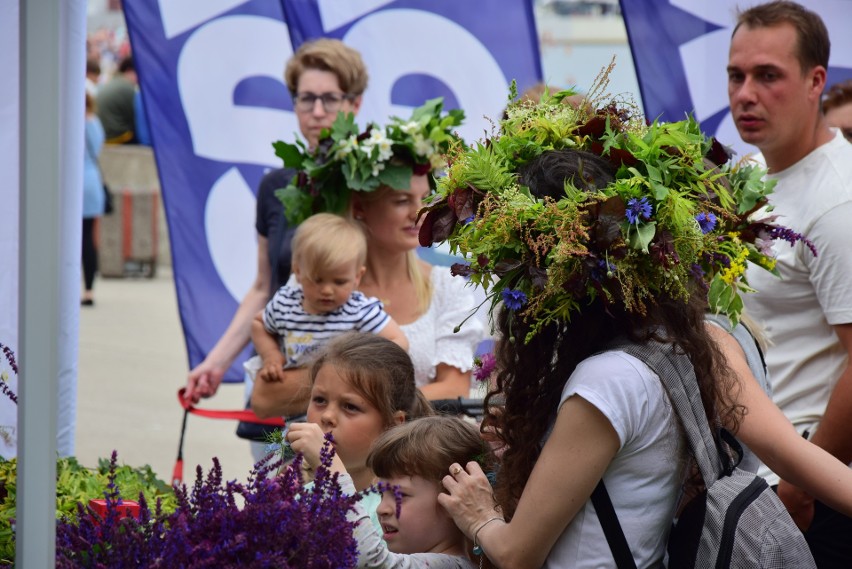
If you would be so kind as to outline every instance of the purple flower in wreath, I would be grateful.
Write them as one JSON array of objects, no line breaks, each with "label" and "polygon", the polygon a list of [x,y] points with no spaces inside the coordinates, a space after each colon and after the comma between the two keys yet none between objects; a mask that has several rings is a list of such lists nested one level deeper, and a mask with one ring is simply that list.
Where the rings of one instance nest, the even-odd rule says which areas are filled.
[{"label": "purple flower in wreath", "polygon": [[694,217],[698,223],[703,234],[710,233],[715,228],[717,224],[717,220],[716,216],[712,213],[705,212],[701,212]]},{"label": "purple flower in wreath", "polygon": [[477,357],[474,360],[474,367],[473,374],[475,379],[479,381],[485,381],[490,377],[496,366],[496,359],[493,353],[489,352]]},{"label": "purple flower in wreath", "polygon": [[523,290],[504,288],[501,294],[505,307],[512,311],[516,311],[522,308],[527,302],[527,297]]},{"label": "purple flower in wreath", "polygon": [[647,220],[651,218],[652,208],[646,196],[641,198],[632,198],[628,200],[625,215],[630,224],[638,224],[641,219]]}]

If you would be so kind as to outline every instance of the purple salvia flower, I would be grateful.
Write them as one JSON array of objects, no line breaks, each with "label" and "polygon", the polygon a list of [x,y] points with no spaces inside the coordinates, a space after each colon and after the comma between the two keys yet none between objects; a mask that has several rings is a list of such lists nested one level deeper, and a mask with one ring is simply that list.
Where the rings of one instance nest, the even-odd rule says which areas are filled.
[{"label": "purple salvia flower", "polygon": [[0,344],[0,348],[1,348],[13,372],[17,375],[18,373],[18,369],[16,361],[14,355],[13,351],[7,346],[1,343]]},{"label": "purple salvia flower", "polygon": [[784,227],[778,226],[770,229],[769,233],[772,239],[781,239],[787,241],[791,246],[800,241],[807,246],[816,258],[818,255],[815,245],[808,239],[801,234],[796,232],[791,229]]}]

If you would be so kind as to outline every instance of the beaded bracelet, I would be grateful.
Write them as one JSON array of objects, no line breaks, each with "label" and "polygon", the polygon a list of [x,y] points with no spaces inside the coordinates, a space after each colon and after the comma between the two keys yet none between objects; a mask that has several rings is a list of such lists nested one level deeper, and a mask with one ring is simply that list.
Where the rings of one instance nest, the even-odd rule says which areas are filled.
[{"label": "beaded bracelet", "polygon": [[480,525],[475,531],[473,537],[473,549],[472,551],[474,555],[480,556],[483,554],[483,550],[481,546],[477,543],[478,537],[479,532],[486,526],[492,522],[497,520],[502,521],[505,520],[501,517],[496,516],[489,519]]}]

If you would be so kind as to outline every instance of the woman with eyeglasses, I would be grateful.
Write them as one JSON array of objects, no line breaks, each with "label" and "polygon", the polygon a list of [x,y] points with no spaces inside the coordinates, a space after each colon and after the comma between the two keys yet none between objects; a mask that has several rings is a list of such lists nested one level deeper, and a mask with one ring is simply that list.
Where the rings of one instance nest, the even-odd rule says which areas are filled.
[{"label": "woman with eyeglasses", "polygon": [[[240,304],[229,326],[205,359],[189,372],[185,396],[194,402],[215,394],[226,371],[249,341],[252,320],[278,288],[287,282],[290,275],[291,259],[290,242],[295,228],[287,226],[282,204],[275,195],[275,191],[288,185],[296,171],[284,168],[268,172],[261,181],[257,196],[256,229],[258,233],[258,256],[257,275],[250,289]],[[338,40],[324,38],[302,44],[286,65],[284,77],[293,99],[293,106],[301,131],[309,147],[316,147],[321,130],[330,127],[340,112],[357,113],[368,82],[368,73],[359,53]]]}]

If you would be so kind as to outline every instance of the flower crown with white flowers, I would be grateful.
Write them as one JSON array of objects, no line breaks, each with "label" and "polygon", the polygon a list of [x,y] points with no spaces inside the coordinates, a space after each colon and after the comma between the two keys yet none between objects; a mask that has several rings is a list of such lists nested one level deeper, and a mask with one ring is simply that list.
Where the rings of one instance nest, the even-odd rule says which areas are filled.
[{"label": "flower crown with white flowers", "polygon": [[277,155],[283,160],[286,167],[298,170],[288,186],[275,192],[282,202],[288,223],[296,225],[314,213],[325,212],[341,214],[347,210],[351,191],[371,192],[382,186],[397,190],[409,190],[412,175],[422,175],[445,166],[444,155],[452,145],[460,144],[460,139],[452,130],[464,120],[464,111],[451,109],[447,114],[442,114],[443,98],[436,98],[413,110],[411,117],[407,121],[393,116],[384,128],[370,123],[362,133],[359,129],[352,114],[340,113],[330,129],[322,132],[316,149],[309,150],[301,140],[293,144],[280,141],[273,144]]},{"label": "flower crown with white flowers", "polygon": [[[451,267],[454,274],[467,276],[486,291],[493,310],[500,302],[531,325],[527,340],[550,322],[566,319],[594,299],[620,304],[628,311],[644,314],[661,294],[687,301],[695,284],[706,290],[711,310],[726,314],[736,324],[743,307],[740,292],[751,292],[744,275],[747,260],[777,274],[771,248],[772,240],[802,241],[816,255],[813,245],[801,235],[775,224],[766,200],[775,182],[765,180],[764,171],[753,165],[731,163],[729,153],[714,139],[703,136],[695,119],[648,125],[634,106],[616,101],[594,109],[594,100],[578,108],[561,103],[572,91],[545,94],[539,102],[511,103],[499,126],[500,132],[470,148],[452,147],[448,156],[447,175],[437,181],[437,195],[421,213],[426,215],[420,233],[421,246],[448,240],[452,252],[468,260]],[[601,190],[581,175],[564,182],[564,197],[538,199],[519,181],[521,169],[549,150],[578,150],[593,153],[611,163],[615,179]]]}]

